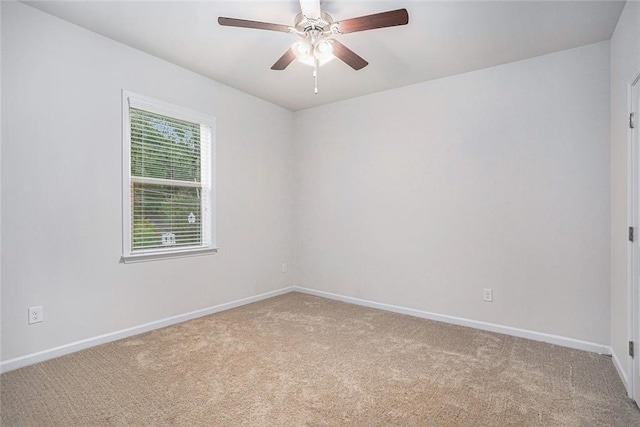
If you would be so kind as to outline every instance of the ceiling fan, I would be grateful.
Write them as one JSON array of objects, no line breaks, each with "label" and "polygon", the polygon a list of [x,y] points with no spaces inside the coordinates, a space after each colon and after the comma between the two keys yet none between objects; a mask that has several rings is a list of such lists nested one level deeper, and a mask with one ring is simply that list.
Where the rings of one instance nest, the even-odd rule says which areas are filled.
[{"label": "ceiling fan", "polygon": [[335,38],[338,35],[374,29],[383,28],[408,24],[408,13],[406,9],[401,9],[352,18],[336,22],[328,13],[321,11],[320,0],[300,0],[301,12],[295,16],[293,26],[256,21],[225,17],[218,17],[218,23],[223,26],[239,27],[292,33],[298,36],[297,41],[272,65],[271,70],[283,70],[295,60],[313,67],[313,74],[316,94],[318,93],[317,84],[317,72],[319,67],[337,57],[355,70],[360,70],[369,63]]}]

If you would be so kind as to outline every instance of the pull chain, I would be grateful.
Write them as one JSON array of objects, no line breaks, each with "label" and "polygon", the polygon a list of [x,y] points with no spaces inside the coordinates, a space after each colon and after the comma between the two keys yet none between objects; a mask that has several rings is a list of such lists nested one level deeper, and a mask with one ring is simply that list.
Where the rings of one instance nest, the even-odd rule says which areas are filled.
[{"label": "pull chain", "polygon": [[314,94],[318,95],[318,71],[317,73],[318,67],[318,60],[316,57],[315,61],[313,73],[314,83]]}]

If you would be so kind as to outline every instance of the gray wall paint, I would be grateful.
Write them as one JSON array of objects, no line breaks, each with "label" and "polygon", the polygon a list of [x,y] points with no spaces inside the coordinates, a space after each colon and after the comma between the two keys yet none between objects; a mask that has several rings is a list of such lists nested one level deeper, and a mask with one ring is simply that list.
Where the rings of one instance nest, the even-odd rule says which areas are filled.
[{"label": "gray wall paint", "polygon": [[[2,3],[2,101],[3,105],[2,210],[2,360],[7,359],[288,286],[290,276],[280,272],[281,263],[292,258],[292,113],[19,3]],[[121,92],[122,88],[217,117],[217,221],[219,253],[211,256],[125,265],[118,262],[121,254]],[[27,306],[43,305],[45,322],[27,326]]]},{"label": "gray wall paint", "polygon": [[[391,304],[583,340],[604,345],[609,344],[609,42],[606,42],[297,112],[295,116],[297,178],[295,214],[296,228],[297,283],[306,287]],[[482,301],[482,288],[493,288],[495,303]],[[308,132],[319,123],[326,126],[327,133]]]},{"label": "gray wall paint", "polygon": [[611,318],[611,343],[613,351],[620,361],[625,374],[629,374],[627,351],[628,332],[627,321],[628,317],[627,276],[627,175],[628,171],[627,160],[628,129],[627,125],[628,103],[628,86],[640,69],[640,2],[627,2],[611,40],[611,173]]}]

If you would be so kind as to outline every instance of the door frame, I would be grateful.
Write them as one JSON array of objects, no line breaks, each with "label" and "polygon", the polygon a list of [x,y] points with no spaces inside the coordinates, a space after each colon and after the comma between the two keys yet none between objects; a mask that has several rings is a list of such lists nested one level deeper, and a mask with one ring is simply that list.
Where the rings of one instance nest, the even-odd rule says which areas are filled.
[{"label": "door frame", "polygon": [[627,253],[628,259],[627,302],[627,334],[628,340],[634,343],[635,358],[627,354],[628,390],[629,397],[640,404],[640,384],[636,384],[640,371],[640,295],[638,279],[640,272],[639,258],[640,254],[640,231],[639,227],[640,209],[640,127],[638,118],[640,107],[638,100],[640,96],[640,70],[628,86],[628,107],[627,114],[634,113],[635,126],[627,130],[628,138],[628,226],[634,228],[634,242],[628,242],[628,249]]}]

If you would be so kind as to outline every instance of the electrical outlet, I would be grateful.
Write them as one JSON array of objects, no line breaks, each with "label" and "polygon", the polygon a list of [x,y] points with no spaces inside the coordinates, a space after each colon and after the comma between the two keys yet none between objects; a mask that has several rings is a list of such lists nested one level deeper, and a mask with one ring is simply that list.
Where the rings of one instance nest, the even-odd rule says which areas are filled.
[{"label": "electrical outlet", "polygon": [[281,270],[282,273],[287,273],[288,269],[287,263],[282,263]]},{"label": "electrical outlet", "polygon": [[486,302],[493,302],[493,294],[492,289],[486,288],[484,288],[483,291],[483,300]]},{"label": "electrical outlet", "polygon": [[30,307],[28,310],[28,323],[31,324],[38,323],[43,321],[43,310],[42,306],[37,306],[35,307]]}]

